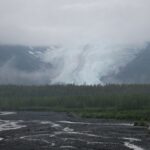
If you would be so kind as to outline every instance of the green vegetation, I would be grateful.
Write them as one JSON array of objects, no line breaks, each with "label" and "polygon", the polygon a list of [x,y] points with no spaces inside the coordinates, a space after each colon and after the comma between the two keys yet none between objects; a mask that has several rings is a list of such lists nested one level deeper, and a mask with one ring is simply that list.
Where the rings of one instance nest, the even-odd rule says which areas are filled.
[{"label": "green vegetation", "polygon": [[150,121],[150,85],[113,85],[99,86],[101,85],[93,86],[86,86],[64,85],[42,86],[20,86],[4,85],[0,87],[0,110],[28,110],[63,111],[72,112],[77,114],[83,117],[108,118],[124,119],[145,120]]},{"label": "green vegetation", "polygon": [[134,121],[134,126],[141,126],[149,128],[147,127],[149,127],[149,123],[145,121],[136,121],[135,123]]}]

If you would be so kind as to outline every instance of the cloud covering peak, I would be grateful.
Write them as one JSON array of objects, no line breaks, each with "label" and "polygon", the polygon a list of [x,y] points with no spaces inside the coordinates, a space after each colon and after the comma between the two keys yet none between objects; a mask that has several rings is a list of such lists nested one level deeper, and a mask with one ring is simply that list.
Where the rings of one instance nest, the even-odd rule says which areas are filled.
[{"label": "cloud covering peak", "polygon": [[35,45],[65,44],[72,43],[88,43],[92,41],[97,41],[113,43],[129,44],[133,44],[142,43],[150,40],[150,16],[149,18],[150,10],[150,0],[125,0],[127,1],[121,0],[12,0],[14,1],[6,0],[0,0],[0,43],[7,44]]},{"label": "cloud covering peak", "polygon": [[[39,61],[42,61],[47,64],[50,64],[50,68],[42,68],[42,70],[28,73],[16,70],[15,67],[13,73],[14,79],[18,79],[18,76],[32,81],[33,76],[35,75],[37,80],[41,83],[43,78],[50,83],[67,83],[84,84],[82,83],[91,84],[103,84],[102,79],[103,77],[118,73],[121,67],[123,67],[135,58],[135,56],[145,44],[145,43],[150,41],[150,0],[79,0],[0,0],[0,44],[35,46],[49,46],[50,48],[45,51],[42,51],[38,57]],[[6,73],[9,75],[9,70],[12,70],[12,64],[8,64],[6,63],[0,70],[3,82]],[[51,47],[55,44],[54,48]]]}]

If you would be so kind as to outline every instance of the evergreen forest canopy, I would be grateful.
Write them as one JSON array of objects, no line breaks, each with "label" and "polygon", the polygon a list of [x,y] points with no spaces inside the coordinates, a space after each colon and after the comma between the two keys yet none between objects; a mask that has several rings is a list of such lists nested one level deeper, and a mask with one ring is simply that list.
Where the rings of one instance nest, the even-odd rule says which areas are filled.
[{"label": "evergreen forest canopy", "polygon": [[143,84],[139,85],[134,84],[130,85],[107,85],[103,86],[99,85],[91,86],[82,85],[82,86],[69,85],[37,86],[26,86],[4,85],[0,85],[0,110],[32,110],[37,111],[41,110],[50,111],[63,111],[75,113],[81,116],[86,117],[105,118],[128,119],[146,120],[150,120],[150,85]]}]

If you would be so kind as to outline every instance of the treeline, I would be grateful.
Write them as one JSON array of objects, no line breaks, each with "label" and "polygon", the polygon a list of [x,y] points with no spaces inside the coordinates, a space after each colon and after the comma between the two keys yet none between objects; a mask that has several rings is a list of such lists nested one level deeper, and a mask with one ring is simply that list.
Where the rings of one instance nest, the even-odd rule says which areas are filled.
[{"label": "treeline", "polygon": [[21,110],[46,110],[75,111],[86,112],[86,115],[90,112],[98,114],[98,112],[106,112],[135,111],[146,111],[145,115],[149,121],[150,119],[150,85],[110,85],[100,86],[102,85],[88,86],[83,85],[81,86],[69,85],[37,86],[18,86],[6,85],[4,86],[0,86],[0,110],[8,110],[12,109]]}]

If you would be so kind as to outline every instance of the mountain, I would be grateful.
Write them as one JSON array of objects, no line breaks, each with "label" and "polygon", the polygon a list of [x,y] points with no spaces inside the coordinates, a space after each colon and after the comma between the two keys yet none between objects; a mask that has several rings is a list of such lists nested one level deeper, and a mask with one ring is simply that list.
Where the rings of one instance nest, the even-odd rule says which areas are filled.
[{"label": "mountain", "polygon": [[134,60],[133,60],[123,68],[120,71],[115,77],[115,79],[120,81],[122,83],[150,83],[150,43],[146,48],[141,51],[135,58]]},{"label": "mountain", "polygon": [[[53,77],[53,68],[51,64],[43,61],[39,58],[39,54],[41,54],[49,47],[34,47],[20,46],[0,45],[0,84],[47,84],[51,83],[51,79],[52,81],[51,74]],[[139,53],[137,55],[132,61],[128,63],[125,67],[121,68],[117,74],[111,74],[106,76],[101,79],[104,83],[150,83],[150,44],[148,44],[148,46]]]},{"label": "mountain", "polygon": [[150,82],[150,43],[148,43],[146,47],[143,50],[142,48],[138,54],[136,54],[135,58],[126,65],[124,67],[120,68],[118,72],[116,73],[112,73],[106,76],[102,77],[102,81],[107,84],[111,83],[116,84],[116,83],[123,84],[125,83],[130,84],[149,84]]},{"label": "mountain", "polygon": [[44,63],[40,58],[39,60],[38,53],[41,53],[47,49],[47,47],[36,47],[18,46],[0,45],[0,84],[11,84],[32,85],[47,84],[50,82],[48,76],[48,74],[46,74],[45,70],[48,70],[45,68],[49,68],[52,66],[48,63]]},{"label": "mountain", "polygon": [[43,67],[44,64],[39,60],[40,59],[33,54],[36,54],[37,52],[41,52],[45,50],[47,48],[45,47],[36,47],[32,48],[25,46],[15,46],[1,45],[0,48],[0,66],[4,65],[5,64],[10,62],[11,60],[11,65],[17,69],[19,70],[26,71],[34,71],[39,69]]}]

